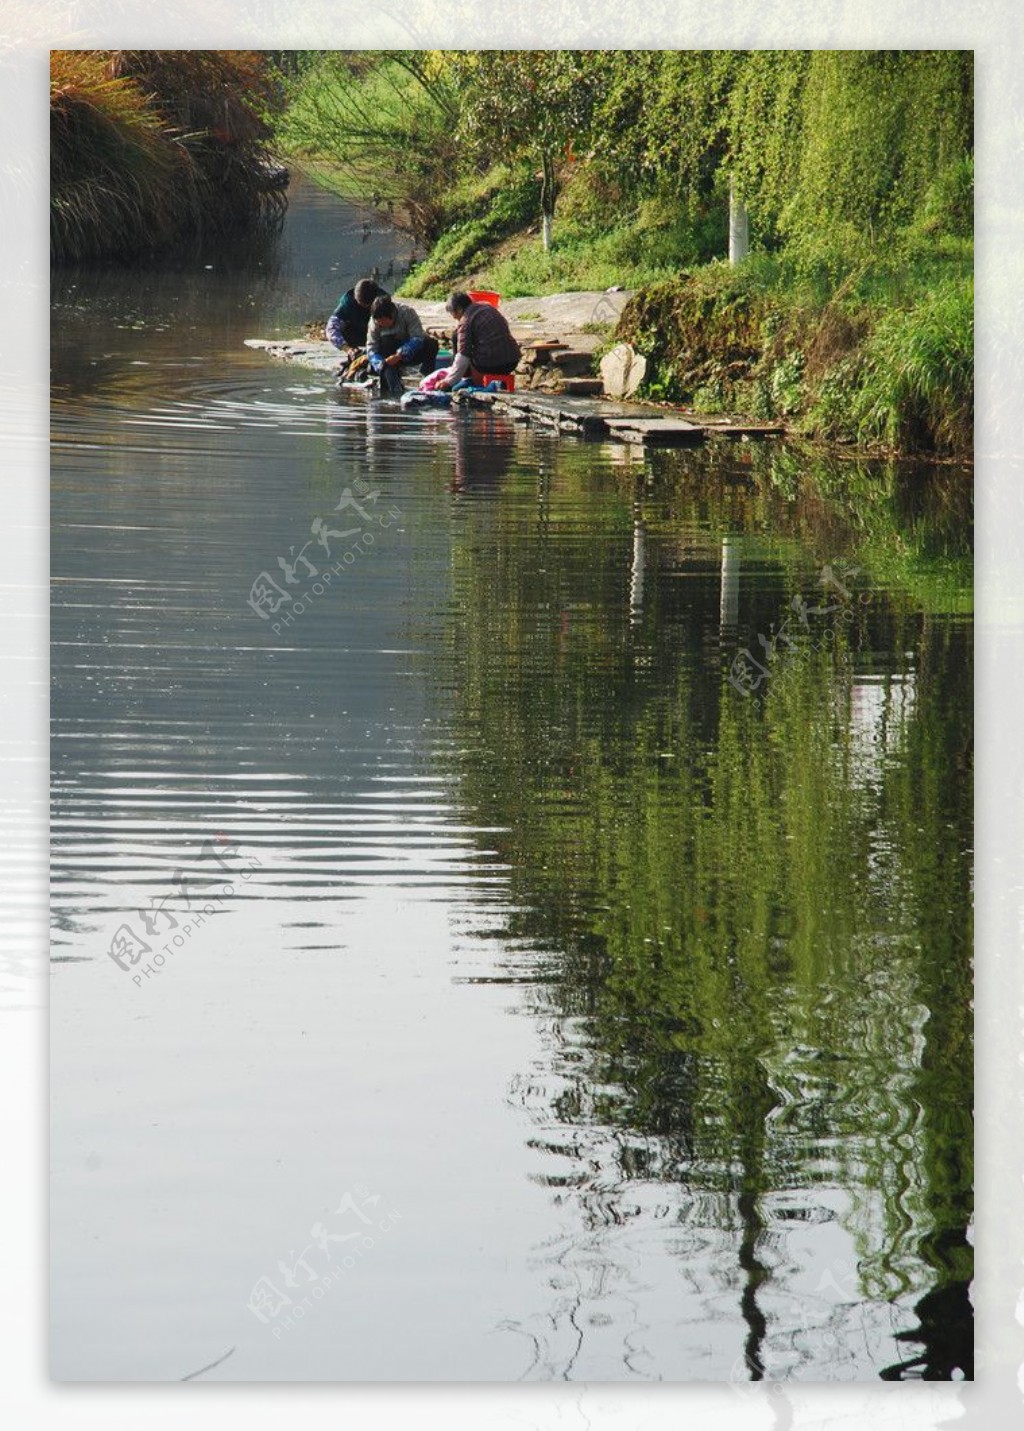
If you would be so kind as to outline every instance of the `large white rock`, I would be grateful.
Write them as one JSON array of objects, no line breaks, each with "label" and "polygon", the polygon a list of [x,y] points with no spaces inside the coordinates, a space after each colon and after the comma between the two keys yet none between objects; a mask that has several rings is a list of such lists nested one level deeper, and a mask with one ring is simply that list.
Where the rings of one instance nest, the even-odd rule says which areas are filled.
[{"label": "large white rock", "polygon": [[637,353],[630,344],[622,343],[613,348],[601,361],[600,368],[605,390],[609,396],[621,398],[633,395],[642,381],[646,371],[647,361],[643,355]]}]

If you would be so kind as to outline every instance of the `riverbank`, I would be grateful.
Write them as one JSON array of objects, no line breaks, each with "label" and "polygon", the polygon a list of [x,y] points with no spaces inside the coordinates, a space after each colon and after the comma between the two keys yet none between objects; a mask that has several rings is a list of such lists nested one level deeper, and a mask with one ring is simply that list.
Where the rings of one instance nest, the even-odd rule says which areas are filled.
[{"label": "riverbank", "polygon": [[[646,359],[646,372],[637,397],[711,415],[740,414],[751,420],[782,423],[803,438],[877,453],[970,463],[973,456],[973,243],[948,236],[931,245],[913,244],[865,258],[840,276],[801,269],[781,258],[756,253],[737,266],[718,260],[685,268],[621,294],[605,294],[582,329],[597,336],[595,352],[625,341]],[[505,306],[539,310],[553,297],[544,290],[553,273],[568,283],[591,272],[604,240],[572,225],[566,247],[546,256],[530,229],[507,235],[497,246],[463,253],[463,273],[453,275],[444,258],[454,245],[446,234],[399,289],[400,296],[437,292],[442,285],[428,276],[444,270],[449,286],[515,291],[524,273],[536,279],[538,296],[512,298]]]},{"label": "riverbank", "polygon": [[[516,387],[542,388],[572,398],[583,383],[590,398],[614,397],[589,380],[599,378],[602,355],[626,342],[647,361],[645,376],[632,398],[653,419],[673,417],[719,431],[723,425],[748,434],[769,431],[804,438],[829,447],[879,455],[899,454],[968,465],[971,459],[973,376],[970,314],[959,310],[960,332],[946,346],[946,373],[929,388],[911,364],[886,363],[885,342],[943,344],[941,305],[949,300],[940,287],[929,305],[875,328],[836,301],[814,311],[790,298],[788,307],[754,264],[737,271],[720,265],[639,291],[576,292],[516,297],[500,305],[525,353]],[[280,340],[250,340],[271,355],[323,371],[335,370],[339,353],[327,341],[309,336]],[[405,298],[428,329],[447,334],[452,322],[439,300]],[[544,354],[548,343],[560,348]]]},{"label": "riverbank", "polygon": [[[604,293],[571,293],[514,299],[501,308],[524,352],[516,376],[516,393],[506,395],[475,391],[454,394],[458,406],[501,410],[516,421],[582,436],[600,436],[642,446],[680,446],[700,442],[710,435],[742,438],[783,436],[786,429],[783,423],[761,422],[739,414],[704,413],[649,401],[619,401],[626,393],[607,390],[600,373],[599,358],[607,344],[601,335],[616,325],[635,295],[625,291]],[[312,336],[280,339],[247,338],[245,345],[274,359],[333,374],[339,369],[339,351],[324,339]],[[426,329],[440,336],[448,335],[452,321],[441,302],[406,300],[417,313]],[[310,325],[311,335],[320,330],[320,322]]]},{"label": "riverbank", "polygon": [[[626,396],[620,385],[607,385],[602,377],[601,357],[608,345],[607,336],[619,323],[635,295],[622,291],[567,293],[514,299],[500,306],[524,352],[516,376],[516,393],[508,398],[488,393],[456,394],[456,400],[466,407],[501,407],[517,420],[583,436],[602,436],[640,445],[688,445],[711,435],[748,438],[785,435],[784,423],[764,422],[743,413],[704,412],[652,400],[616,401]],[[280,339],[247,338],[246,345],[272,358],[333,374],[339,369],[339,351],[317,335],[322,326],[319,321],[309,326],[309,336]],[[450,332],[452,321],[441,301],[407,300],[427,330],[442,338]]]},{"label": "riverbank", "polygon": [[[604,261],[608,237],[570,217],[564,235],[546,255],[534,226],[471,219],[447,229],[395,291],[416,309],[427,326],[448,327],[441,297],[455,287],[501,292],[503,309],[521,343],[560,338],[598,359],[615,344],[627,342],[646,360],[646,373],[635,398],[709,416],[740,416],[749,422],[782,423],[793,433],[812,441],[878,454],[970,463],[973,457],[973,245],[969,239],[949,237],[867,257],[841,274],[803,270],[781,258],[756,253],[736,267],[718,259],[631,286],[638,269],[626,262],[617,271]],[[596,274],[616,281],[606,289],[571,290]],[[536,282],[533,292],[521,291],[527,278]],[[556,279],[566,283],[566,291],[551,291]]]}]

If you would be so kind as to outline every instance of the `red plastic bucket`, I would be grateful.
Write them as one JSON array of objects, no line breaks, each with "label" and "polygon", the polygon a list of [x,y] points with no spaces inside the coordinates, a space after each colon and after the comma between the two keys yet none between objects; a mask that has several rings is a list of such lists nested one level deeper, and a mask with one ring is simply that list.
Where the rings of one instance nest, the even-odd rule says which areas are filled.
[{"label": "red plastic bucket", "polygon": [[496,307],[500,305],[500,294],[489,291],[471,291],[468,292],[468,296],[473,302],[486,303]]}]

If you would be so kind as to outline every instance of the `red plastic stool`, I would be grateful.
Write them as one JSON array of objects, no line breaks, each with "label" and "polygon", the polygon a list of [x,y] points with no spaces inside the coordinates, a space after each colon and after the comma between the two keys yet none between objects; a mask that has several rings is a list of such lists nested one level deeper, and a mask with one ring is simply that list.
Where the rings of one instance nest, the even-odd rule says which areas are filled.
[{"label": "red plastic stool", "polygon": [[497,382],[501,384],[507,392],[515,392],[515,378],[514,374],[495,374],[481,373],[480,385],[485,388],[492,382]]}]

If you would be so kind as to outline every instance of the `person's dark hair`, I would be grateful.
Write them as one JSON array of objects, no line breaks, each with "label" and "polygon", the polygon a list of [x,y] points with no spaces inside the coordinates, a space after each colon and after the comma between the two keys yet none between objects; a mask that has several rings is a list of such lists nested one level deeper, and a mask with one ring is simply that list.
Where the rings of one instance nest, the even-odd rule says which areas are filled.
[{"label": "person's dark hair", "polygon": [[384,290],[371,279],[362,279],[354,286],[354,296],[357,303],[363,307],[370,307],[376,298],[383,296],[387,296]]},{"label": "person's dark hair", "polygon": [[458,316],[462,313],[470,306],[472,301],[467,293],[462,291],[453,291],[449,296],[446,302],[446,311],[453,316]]},{"label": "person's dark hair", "polygon": [[396,316],[396,311],[394,303],[388,295],[381,295],[374,300],[371,307],[371,317],[378,320],[383,319],[393,320]]}]

